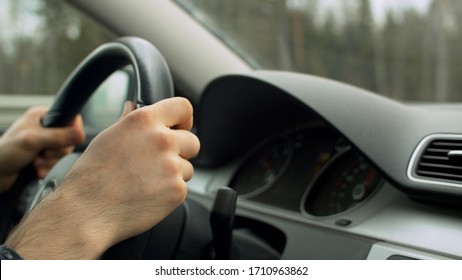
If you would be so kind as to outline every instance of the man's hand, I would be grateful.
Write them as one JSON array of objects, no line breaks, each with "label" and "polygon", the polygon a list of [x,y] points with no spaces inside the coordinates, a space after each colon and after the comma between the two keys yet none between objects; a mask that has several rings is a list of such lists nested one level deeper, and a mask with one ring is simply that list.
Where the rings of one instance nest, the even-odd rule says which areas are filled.
[{"label": "man's hand", "polygon": [[69,127],[61,128],[44,128],[41,124],[41,120],[44,116],[47,110],[45,107],[34,107],[30,109],[7,130],[0,138],[0,193],[8,190],[13,184],[16,179],[19,172],[29,164],[32,163],[36,169],[38,178],[44,178],[53,165],[63,156],[71,152],[75,145],[82,143],[85,137],[81,117],[77,117]]},{"label": "man's hand", "polygon": [[60,186],[32,211],[7,241],[8,245],[17,250],[24,258],[65,259],[89,259],[96,258],[111,246],[120,241],[141,233],[151,228],[163,219],[184,201],[187,194],[186,182],[193,176],[193,165],[187,160],[198,154],[200,143],[196,136],[188,131],[192,128],[193,114],[191,105],[185,98],[172,98],[136,110],[123,117],[115,124],[98,135],[67,174]]}]

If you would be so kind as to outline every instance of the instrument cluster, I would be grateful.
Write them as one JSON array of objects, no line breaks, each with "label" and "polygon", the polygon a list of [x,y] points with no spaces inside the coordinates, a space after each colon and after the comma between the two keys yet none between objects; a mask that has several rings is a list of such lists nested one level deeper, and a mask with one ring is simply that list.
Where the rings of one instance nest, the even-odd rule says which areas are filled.
[{"label": "instrument cluster", "polygon": [[244,161],[232,179],[230,186],[237,191],[240,198],[254,201],[313,216],[323,217],[338,214],[353,208],[368,199],[380,186],[384,180],[381,174],[368,159],[364,156],[335,131],[321,124],[288,131],[270,138],[256,147]]}]

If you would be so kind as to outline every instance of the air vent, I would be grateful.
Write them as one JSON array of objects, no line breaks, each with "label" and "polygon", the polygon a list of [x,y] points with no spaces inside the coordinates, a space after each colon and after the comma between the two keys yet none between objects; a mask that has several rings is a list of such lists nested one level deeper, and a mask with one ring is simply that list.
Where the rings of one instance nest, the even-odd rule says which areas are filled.
[{"label": "air vent", "polygon": [[433,135],[424,139],[417,148],[412,158],[409,170],[411,177],[415,181],[422,181],[445,185],[457,186],[462,188],[462,136],[454,135]]}]

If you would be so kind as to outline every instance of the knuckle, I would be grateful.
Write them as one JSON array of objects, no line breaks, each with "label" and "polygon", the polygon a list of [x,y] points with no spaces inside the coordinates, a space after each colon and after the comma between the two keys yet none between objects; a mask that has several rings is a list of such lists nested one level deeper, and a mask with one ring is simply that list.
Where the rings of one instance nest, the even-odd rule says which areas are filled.
[{"label": "knuckle", "polygon": [[47,109],[46,107],[42,106],[35,106],[31,107],[26,110],[26,114],[31,115],[41,114],[45,112]]},{"label": "knuckle", "polygon": [[26,130],[20,135],[19,140],[19,142],[21,146],[27,149],[32,149],[36,147],[37,145],[37,134],[30,130]]},{"label": "knuckle", "polygon": [[174,146],[174,139],[172,133],[167,129],[157,129],[153,131],[153,137],[156,145],[159,150],[163,150],[163,151],[172,149]]},{"label": "knuckle", "polygon": [[168,178],[176,178],[179,173],[180,175],[181,169],[181,167],[178,161],[173,157],[166,157],[163,163],[164,172],[170,177]]},{"label": "knuckle", "polygon": [[189,101],[188,99],[182,97],[178,97],[178,101],[180,104],[182,110],[184,110],[187,115],[192,115],[193,113],[193,109],[192,105]]},{"label": "knuckle", "polygon": [[141,125],[141,126],[147,123],[147,121],[151,118],[150,114],[147,110],[139,109],[128,114],[126,118],[130,124]]}]

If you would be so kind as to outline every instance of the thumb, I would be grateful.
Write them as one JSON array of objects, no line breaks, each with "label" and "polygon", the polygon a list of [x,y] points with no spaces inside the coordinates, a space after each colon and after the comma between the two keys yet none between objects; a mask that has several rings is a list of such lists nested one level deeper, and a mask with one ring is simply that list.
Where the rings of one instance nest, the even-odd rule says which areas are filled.
[{"label": "thumb", "polygon": [[135,110],[136,108],[136,104],[134,102],[130,101],[126,101],[124,104],[124,108],[122,114],[121,113],[121,118],[125,117],[127,115],[131,112]]},{"label": "thumb", "polygon": [[80,144],[84,141],[85,137],[85,133],[83,129],[83,123],[82,119],[80,115],[78,115],[69,126],[65,127],[49,128],[40,127],[40,129],[35,132],[36,136],[31,138],[34,139],[35,147],[38,150],[53,148],[58,148]]},{"label": "thumb", "polygon": [[38,150],[54,148],[58,148],[80,144],[83,140],[84,137],[81,132],[73,127],[65,127],[61,128],[41,128],[41,130],[37,132],[34,138],[34,148]]},{"label": "thumb", "polygon": [[121,119],[123,118],[131,112],[135,110],[136,108],[136,106],[134,102],[130,101],[125,101],[123,111],[119,119]]}]

